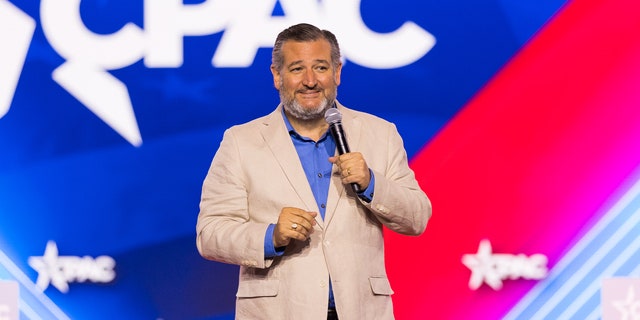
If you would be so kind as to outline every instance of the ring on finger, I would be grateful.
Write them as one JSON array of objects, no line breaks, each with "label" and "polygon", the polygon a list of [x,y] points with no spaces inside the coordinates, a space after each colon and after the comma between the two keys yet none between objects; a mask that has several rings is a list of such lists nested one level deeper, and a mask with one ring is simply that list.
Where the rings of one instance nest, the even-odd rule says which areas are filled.
[{"label": "ring on finger", "polygon": [[291,227],[294,231],[295,230],[298,228],[298,224],[296,223],[292,223]]}]

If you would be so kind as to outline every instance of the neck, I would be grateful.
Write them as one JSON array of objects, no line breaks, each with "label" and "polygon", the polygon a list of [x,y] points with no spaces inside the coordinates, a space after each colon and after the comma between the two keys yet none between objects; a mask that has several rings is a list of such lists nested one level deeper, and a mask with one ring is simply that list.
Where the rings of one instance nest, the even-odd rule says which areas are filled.
[{"label": "neck", "polygon": [[328,129],[329,126],[325,119],[321,117],[317,119],[308,120],[304,120],[293,117],[292,115],[285,111],[285,115],[286,115],[293,128],[301,135],[317,141],[321,138]]}]

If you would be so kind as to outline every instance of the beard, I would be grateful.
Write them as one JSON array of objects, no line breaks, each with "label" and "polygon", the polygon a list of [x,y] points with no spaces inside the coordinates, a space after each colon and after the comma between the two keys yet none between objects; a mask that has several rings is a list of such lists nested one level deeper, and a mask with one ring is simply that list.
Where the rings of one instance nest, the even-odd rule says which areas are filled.
[{"label": "beard", "polygon": [[333,95],[329,97],[325,97],[318,105],[311,108],[306,108],[301,105],[296,101],[295,96],[289,96],[285,95],[281,90],[279,94],[281,102],[285,111],[290,114],[297,119],[304,120],[302,121],[316,120],[323,117],[326,110],[332,107],[335,101],[337,94],[337,88]]}]

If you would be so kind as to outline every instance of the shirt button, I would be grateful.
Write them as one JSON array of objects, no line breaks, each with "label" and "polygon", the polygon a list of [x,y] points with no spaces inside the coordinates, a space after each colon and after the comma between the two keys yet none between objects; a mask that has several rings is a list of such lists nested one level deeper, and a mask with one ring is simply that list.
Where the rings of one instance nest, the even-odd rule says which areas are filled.
[{"label": "shirt button", "polygon": [[322,178],[322,173],[318,173],[317,176],[320,178]]},{"label": "shirt button", "polygon": [[326,206],[323,202],[323,204],[321,204],[321,208],[326,208]]}]

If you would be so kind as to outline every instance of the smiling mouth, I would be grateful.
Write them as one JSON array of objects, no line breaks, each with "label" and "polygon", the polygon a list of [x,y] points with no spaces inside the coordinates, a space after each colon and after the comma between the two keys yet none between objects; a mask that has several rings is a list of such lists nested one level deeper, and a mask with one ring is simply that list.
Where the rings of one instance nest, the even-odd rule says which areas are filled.
[{"label": "smiling mouth", "polygon": [[318,89],[316,90],[302,90],[298,91],[298,93],[305,94],[316,94],[322,92],[322,90]]},{"label": "smiling mouth", "polygon": [[317,90],[314,90],[310,91],[300,91],[299,93],[302,99],[314,99],[322,96],[322,91]]}]

